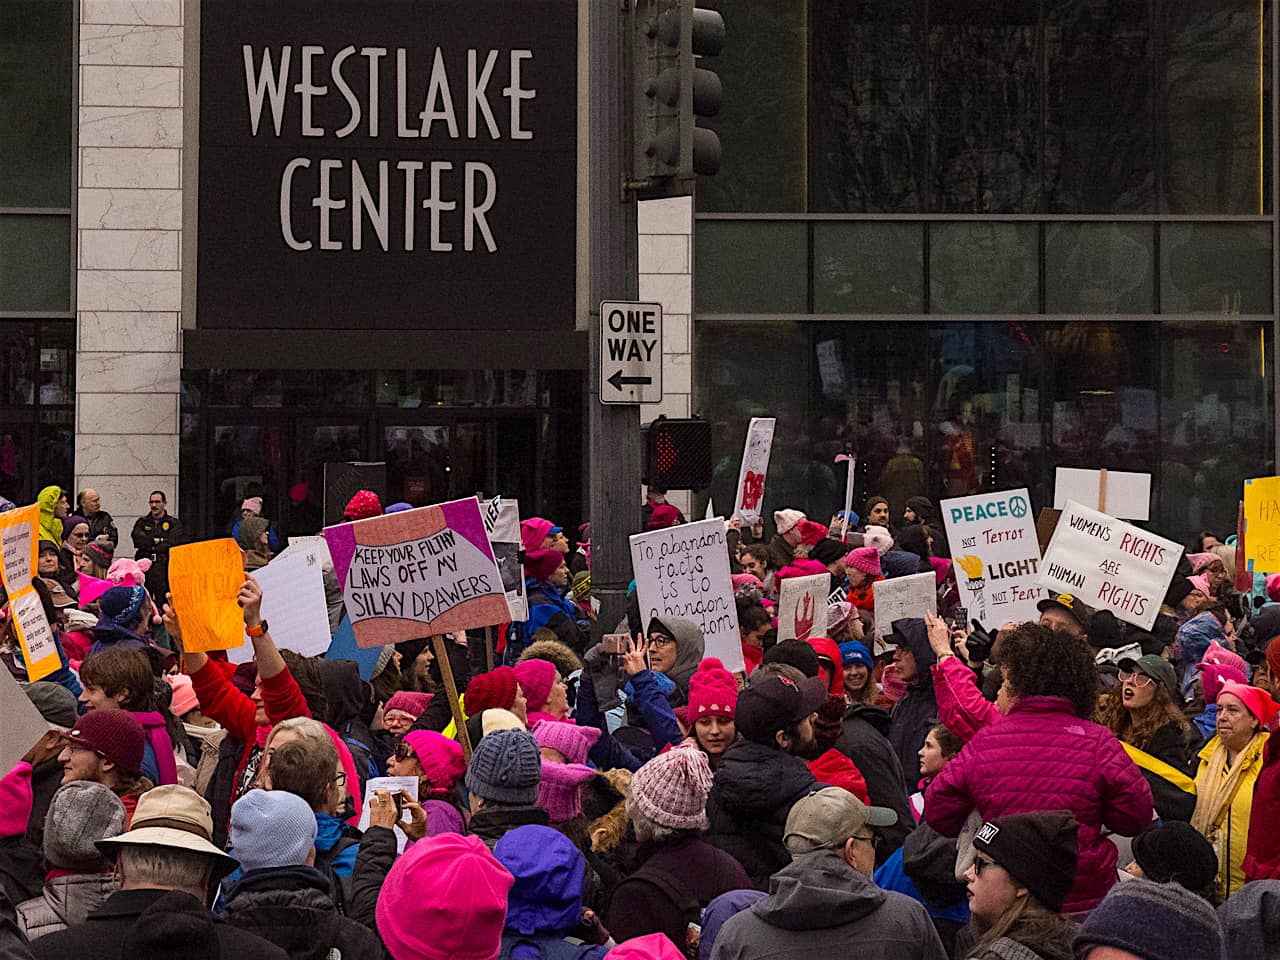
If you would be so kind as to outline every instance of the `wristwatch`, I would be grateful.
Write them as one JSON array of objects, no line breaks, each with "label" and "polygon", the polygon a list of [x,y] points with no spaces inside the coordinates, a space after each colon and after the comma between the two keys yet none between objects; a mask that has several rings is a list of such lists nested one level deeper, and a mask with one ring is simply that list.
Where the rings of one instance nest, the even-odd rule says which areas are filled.
[{"label": "wristwatch", "polygon": [[250,627],[246,627],[245,632],[248,637],[255,638],[260,637],[269,631],[267,620],[263,619],[256,626]]}]

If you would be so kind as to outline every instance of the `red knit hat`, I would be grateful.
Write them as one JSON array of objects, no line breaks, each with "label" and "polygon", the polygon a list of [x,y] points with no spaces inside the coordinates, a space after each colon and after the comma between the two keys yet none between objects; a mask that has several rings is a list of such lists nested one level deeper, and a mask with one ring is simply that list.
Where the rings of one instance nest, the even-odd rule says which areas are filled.
[{"label": "red knit hat", "polygon": [[360,520],[382,515],[382,505],[377,494],[368,490],[360,490],[355,493],[346,506],[344,512],[344,518],[351,520]]},{"label": "red knit hat", "polygon": [[549,661],[541,659],[530,659],[519,663],[513,668],[521,688],[525,692],[528,711],[541,711],[548,699],[559,675],[555,665]]},{"label": "red knit hat", "polygon": [[566,559],[566,555],[560,551],[547,549],[549,550],[535,550],[526,553],[525,562],[525,568],[528,576],[537,581],[546,581]]},{"label": "red knit hat", "polygon": [[829,528],[820,523],[806,519],[799,522],[802,544],[812,547],[829,536]]},{"label": "red knit hat", "polygon": [[513,668],[504,665],[488,672],[479,674],[471,679],[465,693],[465,703],[466,711],[469,716],[474,716],[487,709],[496,708],[510,710],[515,701],[518,683],[518,678]]},{"label": "red knit hat", "polygon": [[857,797],[865,804],[871,804],[865,779],[849,757],[832,747],[807,764],[810,771],[821,784],[843,788]]},{"label": "red knit hat", "polygon": [[130,712],[122,710],[95,710],[82,716],[70,731],[62,735],[64,741],[75,747],[94,751],[127,773],[134,775],[140,774],[144,753],[145,733],[140,723]]},{"label": "red knit hat", "polygon": [[718,658],[707,658],[700,663],[695,673],[690,677],[688,695],[688,723],[692,724],[702,717],[714,716],[733,719],[738,697],[737,681]]}]

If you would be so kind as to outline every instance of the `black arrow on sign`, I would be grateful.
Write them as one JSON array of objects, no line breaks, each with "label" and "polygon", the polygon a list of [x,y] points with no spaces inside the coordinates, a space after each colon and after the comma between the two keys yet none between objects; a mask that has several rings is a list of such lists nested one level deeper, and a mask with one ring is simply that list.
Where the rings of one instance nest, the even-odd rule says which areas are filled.
[{"label": "black arrow on sign", "polygon": [[624,385],[648,385],[652,384],[652,377],[648,376],[623,376],[621,369],[614,372],[606,381],[620,391]]}]

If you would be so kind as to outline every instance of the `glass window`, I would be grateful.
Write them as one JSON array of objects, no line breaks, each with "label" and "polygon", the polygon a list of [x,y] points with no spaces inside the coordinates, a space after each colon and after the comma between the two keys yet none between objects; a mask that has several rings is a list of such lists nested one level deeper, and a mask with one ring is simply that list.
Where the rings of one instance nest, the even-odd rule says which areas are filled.
[{"label": "glass window", "polygon": [[[71,207],[72,112],[74,68],[72,34],[73,3],[69,0],[5,0],[0,8],[0,124],[0,206],[23,207]],[[5,256],[0,243],[0,265],[12,258]]]},{"label": "glass window", "polygon": [[1050,313],[1115,314],[1146,314],[1154,311],[1155,278],[1154,230],[1152,224],[1076,222],[1047,224],[1045,228],[1045,312]]},{"label": "glass window", "polygon": [[818,222],[814,224],[814,311],[820,313],[923,313],[923,224],[857,221],[851,222]]},{"label": "glass window", "polygon": [[1273,259],[1270,224],[1208,223],[1169,223],[1160,226],[1161,313],[1181,313],[1266,314],[1272,311],[1272,279]]},{"label": "glass window", "polygon": [[833,0],[813,5],[810,126],[811,136],[811,210],[822,212],[915,212],[926,208],[927,167],[924,51],[924,4],[919,0]]},{"label": "glass window", "polygon": [[809,270],[807,224],[769,221],[700,221],[695,232],[695,310],[712,313],[752,312],[808,313],[808,276]]},{"label": "glass window", "polygon": [[74,331],[71,323],[42,324],[40,335],[40,349],[38,362],[39,401],[42,406],[53,405],[73,405],[75,400]]},{"label": "glass window", "polygon": [[55,484],[69,489],[74,483],[74,411],[69,409],[57,410],[41,409],[37,431],[36,466],[35,486],[37,490],[49,485]]},{"label": "glass window", "polygon": [[930,225],[930,313],[1039,313],[1039,280],[1038,225],[1031,223],[982,222],[934,223]]},{"label": "glass window", "polygon": [[247,496],[262,496],[264,500],[264,516],[279,521],[278,499],[280,492],[279,475],[286,453],[283,429],[279,423],[270,422],[259,424],[245,424],[213,425],[213,529],[220,535],[229,535],[232,526],[240,515],[240,505]]},{"label": "glass window", "polygon": [[289,370],[283,377],[284,405],[288,407],[364,408],[368,406],[372,376],[366,370]]},{"label": "glass window", "polygon": [[71,222],[69,217],[56,215],[0,215],[0,310],[41,312],[70,311],[70,293]]},{"label": "glass window", "polygon": [[283,393],[284,389],[281,371],[272,370],[215,370],[210,371],[209,402],[211,406],[277,408],[284,406]]},{"label": "glass window", "polygon": [[0,406],[21,406],[33,404],[35,399],[35,371],[36,345],[34,324],[0,321]]},{"label": "glass window", "polygon": [[697,181],[697,200],[700,209],[721,212],[801,212],[805,207],[806,6],[809,0],[773,0],[763,3],[747,0],[724,0],[716,5],[725,20],[727,37],[723,52],[705,64],[722,78],[724,96],[720,115],[700,124],[718,132],[722,146],[722,166],[717,175]]},{"label": "glass window", "polygon": [[423,425],[419,426],[389,426],[384,429],[385,460],[387,465],[388,502],[406,501],[418,507],[450,499],[450,427],[443,425]]}]

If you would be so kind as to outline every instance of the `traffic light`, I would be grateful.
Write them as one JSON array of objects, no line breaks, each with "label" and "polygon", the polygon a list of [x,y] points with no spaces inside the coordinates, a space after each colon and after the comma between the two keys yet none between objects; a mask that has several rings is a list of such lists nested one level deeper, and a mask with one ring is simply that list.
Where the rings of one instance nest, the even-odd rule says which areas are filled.
[{"label": "traffic light", "polygon": [[648,426],[645,441],[645,482],[665,490],[681,489],[700,490],[710,485],[712,474],[711,428],[709,421],[698,419],[669,419],[660,416]]},{"label": "traffic light", "polygon": [[715,175],[721,164],[721,145],[716,132],[697,126],[698,119],[715,116],[719,112],[723,91],[719,75],[697,65],[700,57],[720,54],[725,40],[725,24],[719,12],[698,5],[706,0],[636,0],[633,16],[632,76],[633,92],[633,185],[642,199],[692,194],[696,175]]}]

